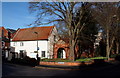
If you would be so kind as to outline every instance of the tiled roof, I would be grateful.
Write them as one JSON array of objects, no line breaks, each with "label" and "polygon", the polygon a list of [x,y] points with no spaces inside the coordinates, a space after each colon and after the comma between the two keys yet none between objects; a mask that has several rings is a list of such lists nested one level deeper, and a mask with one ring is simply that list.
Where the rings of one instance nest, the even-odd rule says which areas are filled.
[{"label": "tiled roof", "polygon": [[[44,40],[48,39],[48,37],[50,34],[52,30],[55,26],[46,26],[42,27],[36,27],[21,29],[19,29],[14,36],[12,41],[25,41],[38,40]],[[36,31],[38,34],[38,35],[35,33]],[[37,36],[38,36],[38,37],[37,38]]]},{"label": "tiled roof", "polygon": [[11,34],[11,39],[12,39],[18,30],[9,29],[9,30]]},{"label": "tiled roof", "polygon": [[[0,27],[0,37],[4,37],[4,36],[8,37],[8,32],[4,27]],[[2,34],[2,31],[4,31],[4,34]]]}]

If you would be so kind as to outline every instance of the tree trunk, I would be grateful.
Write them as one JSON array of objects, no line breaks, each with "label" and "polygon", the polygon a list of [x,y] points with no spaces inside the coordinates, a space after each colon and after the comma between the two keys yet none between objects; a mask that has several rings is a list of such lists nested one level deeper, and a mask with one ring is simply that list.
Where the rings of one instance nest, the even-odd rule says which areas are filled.
[{"label": "tree trunk", "polygon": [[108,59],[109,60],[110,51],[109,46],[109,30],[107,29],[106,35],[107,33],[106,38],[106,45],[107,43],[106,48],[106,56]]},{"label": "tree trunk", "polygon": [[110,41],[109,30],[107,28],[107,39],[106,37],[107,41],[106,39],[107,45],[106,50],[107,54],[106,52],[107,55],[106,55],[109,61],[110,56],[109,58],[110,54],[110,52],[114,42],[115,38],[114,36],[111,40],[111,44]]},{"label": "tree trunk", "polygon": [[69,56],[69,60],[74,61],[75,59],[75,41],[71,39],[70,40],[70,47]]},{"label": "tree trunk", "polygon": [[110,47],[109,48],[109,52],[111,52],[111,48],[112,49],[115,38],[114,36],[111,41]]},{"label": "tree trunk", "polygon": [[116,42],[116,54],[120,53],[119,52],[119,44],[120,43]]}]

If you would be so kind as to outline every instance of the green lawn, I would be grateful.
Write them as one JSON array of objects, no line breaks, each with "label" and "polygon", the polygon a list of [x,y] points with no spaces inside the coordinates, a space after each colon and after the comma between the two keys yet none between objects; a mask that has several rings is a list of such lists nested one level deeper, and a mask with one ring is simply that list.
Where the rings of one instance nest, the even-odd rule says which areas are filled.
[{"label": "green lawn", "polygon": [[[107,59],[107,57],[94,57],[92,58],[84,58],[83,60],[83,58],[75,60],[75,62],[83,62],[90,61],[94,59]],[[72,62],[70,60],[64,59],[43,59],[40,61],[49,62]]]},{"label": "green lawn", "polygon": [[78,59],[75,61],[81,61],[79,62],[85,61],[83,62],[87,61],[90,61],[96,59],[107,59],[107,57],[92,57],[94,58],[90,58]]},{"label": "green lawn", "polygon": [[64,59],[43,59],[40,61],[49,62],[70,62],[70,60]]}]

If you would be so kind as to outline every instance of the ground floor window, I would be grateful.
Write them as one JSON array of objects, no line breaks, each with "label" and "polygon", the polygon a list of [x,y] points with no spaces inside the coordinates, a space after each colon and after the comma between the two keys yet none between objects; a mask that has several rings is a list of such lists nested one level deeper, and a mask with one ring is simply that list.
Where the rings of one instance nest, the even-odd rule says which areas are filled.
[{"label": "ground floor window", "polygon": [[20,50],[20,58],[23,58],[24,56],[24,50]]},{"label": "ground floor window", "polygon": [[42,51],[42,57],[45,57],[45,51]]},{"label": "ground floor window", "polygon": [[12,52],[12,59],[15,59],[15,52]]}]

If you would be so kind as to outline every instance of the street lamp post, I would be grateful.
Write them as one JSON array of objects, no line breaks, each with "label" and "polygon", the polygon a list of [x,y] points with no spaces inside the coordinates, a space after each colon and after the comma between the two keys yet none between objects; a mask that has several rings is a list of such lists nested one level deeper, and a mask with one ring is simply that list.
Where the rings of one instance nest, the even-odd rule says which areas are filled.
[{"label": "street lamp post", "polygon": [[[36,57],[38,61],[38,49],[39,51],[38,44],[38,39],[37,42],[37,54]],[[34,32],[37,36],[37,40],[38,38],[38,32]]]}]

